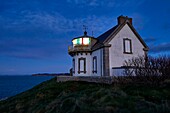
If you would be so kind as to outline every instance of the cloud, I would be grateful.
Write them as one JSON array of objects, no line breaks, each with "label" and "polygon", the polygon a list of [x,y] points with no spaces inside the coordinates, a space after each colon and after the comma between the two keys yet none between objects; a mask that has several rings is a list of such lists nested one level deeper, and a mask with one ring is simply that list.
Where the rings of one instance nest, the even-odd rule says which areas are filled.
[{"label": "cloud", "polygon": [[101,16],[103,17],[98,17],[94,15],[89,16],[82,18],[77,18],[71,19],[67,18],[62,15],[58,13],[55,13],[51,14],[47,12],[34,12],[27,11],[23,11],[19,12],[16,12],[12,15],[17,15],[17,17],[10,18],[9,16],[0,16],[0,20],[1,20],[0,24],[4,25],[2,27],[6,29],[16,29],[17,27],[17,31],[20,30],[36,29],[43,29],[48,30],[55,31],[59,33],[76,31],[80,29],[85,24],[86,26],[93,27],[93,28],[95,31],[96,32],[101,31],[104,25],[105,26],[109,25],[112,21],[113,17],[109,17]]},{"label": "cloud", "polygon": [[147,38],[144,38],[144,41],[147,43],[153,43],[157,40],[155,39],[157,38],[151,37]]},{"label": "cloud", "polygon": [[72,3],[78,5],[85,5],[94,6],[98,6],[100,4],[98,3],[102,3],[96,0],[67,0],[68,3]]},{"label": "cloud", "polygon": [[159,53],[166,52],[170,52],[170,42],[166,42],[168,43],[162,43],[155,46],[153,46],[150,48],[150,52],[153,53]]},{"label": "cloud", "polygon": [[67,18],[60,14],[56,12],[54,13],[50,13],[42,11],[31,11],[25,10],[23,11],[11,12],[13,13],[9,15],[11,16],[6,15],[0,16],[0,25],[1,25],[0,29],[3,30],[11,30],[11,32],[15,32],[13,31],[20,32],[25,32],[36,31],[42,30],[45,31],[50,31],[59,33],[63,33],[79,31],[82,27],[84,25],[88,26],[89,30],[92,30],[97,33],[98,32],[100,32],[108,26],[108,28],[111,27],[110,23],[113,23],[113,25],[115,21],[112,20],[116,17],[101,16],[89,15],[91,16],[86,16],[83,18],[78,18],[80,17],[69,19],[71,18]]},{"label": "cloud", "polygon": [[[105,17],[101,17],[99,18],[93,15],[94,16],[89,16],[84,18],[80,18],[70,19],[63,16],[58,13],[52,14],[50,14],[46,12],[35,12],[23,11],[17,14],[20,14],[15,18],[10,19],[9,17],[12,16],[4,16],[0,18],[2,21],[0,22],[2,25],[0,28],[1,29],[0,33],[1,37],[0,48],[1,55],[12,56],[10,57],[29,58],[35,59],[40,58],[50,58],[59,57],[59,55],[63,56],[61,55],[67,54],[67,47],[69,43],[72,38],[68,39],[65,34],[68,32],[76,32],[78,31],[82,33],[83,29],[81,31],[82,26],[84,25],[88,26],[88,31],[93,31],[96,35],[100,33],[104,29],[108,29],[108,26],[112,26],[109,24],[112,23],[112,18]],[[59,50],[64,50],[62,51],[57,51]],[[75,35],[73,36],[77,36],[79,35]],[[16,13],[12,14],[13,15]]]},{"label": "cloud", "polygon": [[109,7],[118,6],[118,4],[116,4],[116,0],[104,0],[106,1],[98,0],[67,0],[67,3],[69,3],[81,6],[82,7],[83,5],[83,7],[87,6],[94,7],[99,7],[104,6]]},{"label": "cloud", "polygon": [[136,7],[143,4],[146,0],[141,0],[137,2],[136,1],[136,0],[125,1],[115,0],[104,0],[106,1],[100,0],[67,0],[67,3],[69,3],[81,6],[85,6],[98,7],[102,7],[100,6],[105,7],[116,7],[114,8],[129,6],[133,6],[133,7],[135,6]]},{"label": "cloud", "polygon": [[[88,16],[86,16],[83,18],[76,17],[71,19],[64,16],[56,12],[55,13],[51,13],[44,11],[32,11],[26,10],[20,11],[16,10],[18,11],[12,11],[8,14],[0,15],[0,40],[1,38],[0,45],[0,50],[1,56],[7,56],[14,57],[31,59],[46,58],[54,58],[60,56],[58,55],[63,55],[67,54],[67,48],[70,43],[70,41],[72,38],[71,36],[67,36],[67,33],[72,33],[76,38],[76,33],[82,33],[83,29],[83,25],[89,26],[88,27],[88,34],[91,35],[92,30],[94,34],[94,36],[98,36],[99,34],[113,26],[113,25],[109,23],[113,23],[117,20],[113,21],[114,17],[110,17],[102,16],[98,17],[94,15]],[[63,51],[58,51],[58,50],[62,50]]]}]

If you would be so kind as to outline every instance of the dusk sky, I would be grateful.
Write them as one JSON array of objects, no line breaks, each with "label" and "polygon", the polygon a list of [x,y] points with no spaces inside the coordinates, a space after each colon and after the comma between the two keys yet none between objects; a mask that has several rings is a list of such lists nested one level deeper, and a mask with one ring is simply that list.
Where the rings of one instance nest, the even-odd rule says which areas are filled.
[{"label": "dusk sky", "polygon": [[0,0],[0,75],[14,75],[18,74],[21,75],[25,74],[44,73],[55,73],[68,72],[71,67],[71,58],[68,54],[68,46],[71,45],[71,40],[75,37],[83,35],[83,25],[88,26],[88,35],[91,35],[93,30],[94,37],[98,36],[109,29],[117,24],[117,17],[121,15],[128,16],[133,18],[133,24],[137,31],[146,42],[150,49],[149,55],[170,54],[170,0]]}]

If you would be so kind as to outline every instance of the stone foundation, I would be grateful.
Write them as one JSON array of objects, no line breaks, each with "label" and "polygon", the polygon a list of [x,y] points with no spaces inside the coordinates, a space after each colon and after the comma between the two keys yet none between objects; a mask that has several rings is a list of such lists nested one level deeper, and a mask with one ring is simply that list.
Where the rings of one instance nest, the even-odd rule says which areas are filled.
[{"label": "stone foundation", "polygon": [[84,81],[88,82],[99,83],[112,84],[114,81],[113,77],[107,76],[102,77],[98,76],[57,76],[57,82],[73,81]]}]

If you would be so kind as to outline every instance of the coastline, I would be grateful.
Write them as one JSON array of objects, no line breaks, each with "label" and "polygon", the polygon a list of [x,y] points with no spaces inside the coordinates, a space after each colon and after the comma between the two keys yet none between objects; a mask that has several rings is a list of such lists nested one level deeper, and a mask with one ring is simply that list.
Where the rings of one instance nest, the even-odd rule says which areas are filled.
[{"label": "coastline", "polygon": [[70,76],[70,73],[36,73],[38,74],[33,74],[30,76],[64,76],[62,75],[66,76]]},{"label": "coastline", "polygon": [[10,97],[4,97],[6,98],[1,98],[0,101],[3,101],[8,99]]}]

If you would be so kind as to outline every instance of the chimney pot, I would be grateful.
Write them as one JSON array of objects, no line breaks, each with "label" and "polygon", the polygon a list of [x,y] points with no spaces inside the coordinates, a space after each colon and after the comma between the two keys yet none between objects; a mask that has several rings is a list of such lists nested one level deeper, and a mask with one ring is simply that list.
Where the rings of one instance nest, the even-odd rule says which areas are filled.
[{"label": "chimney pot", "polygon": [[121,16],[123,15],[119,16],[117,19],[118,21],[118,25],[123,24],[125,22],[127,22],[131,24],[132,26],[132,18],[130,18],[127,16]]}]

